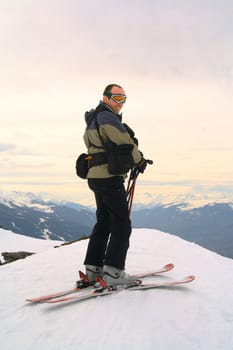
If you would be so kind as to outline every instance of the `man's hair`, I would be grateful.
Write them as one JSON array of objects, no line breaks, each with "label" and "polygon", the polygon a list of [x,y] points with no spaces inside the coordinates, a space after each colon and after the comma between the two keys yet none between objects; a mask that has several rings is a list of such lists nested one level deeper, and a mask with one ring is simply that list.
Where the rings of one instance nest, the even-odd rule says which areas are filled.
[{"label": "man's hair", "polygon": [[109,92],[111,92],[111,90],[113,87],[117,87],[122,89],[122,87],[120,85],[116,84],[110,84],[106,86],[104,90],[103,95],[108,95]]}]

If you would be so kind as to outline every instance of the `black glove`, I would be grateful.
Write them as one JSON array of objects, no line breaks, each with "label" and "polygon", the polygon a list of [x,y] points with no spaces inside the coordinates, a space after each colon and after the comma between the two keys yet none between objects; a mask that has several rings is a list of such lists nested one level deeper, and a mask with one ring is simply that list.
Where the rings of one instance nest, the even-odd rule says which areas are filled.
[{"label": "black glove", "polygon": [[136,170],[137,168],[140,173],[144,173],[145,170],[147,166],[147,162],[143,157],[142,159],[136,166]]}]

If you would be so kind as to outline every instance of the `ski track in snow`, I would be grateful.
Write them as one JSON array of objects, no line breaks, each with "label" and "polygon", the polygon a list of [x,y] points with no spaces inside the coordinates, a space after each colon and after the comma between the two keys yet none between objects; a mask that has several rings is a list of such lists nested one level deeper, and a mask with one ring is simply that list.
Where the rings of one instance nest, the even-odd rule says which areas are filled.
[{"label": "ski track in snow", "polygon": [[[78,270],[83,267],[82,263],[85,253],[87,240],[55,249],[47,248],[32,256],[0,267],[0,323],[0,339],[4,350],[39,350],[43,349],[54,350],[101,350],[105,349],[118,350],[142,350],[233,350],[233,260],[223,257],[175,236],[155,230],[143,229],[133,229],[127,261],[127,271],[131,273],[152,270],[170,262],[175,263],[175,269],[163,275],[150,278],[145,281],[166,281],[192,274],[196,275],[196,280],[186,286],[143,291],[125,291],[79,303],[75,302],[56,305],[27,303],[24,299],[71,288],[78,277]],[[0,230],[0,244],[4,237],[6,231]],[[15,235],[15,247],[19,235]],[[26,246],[28,237],[24,237]],[[5,238],[5,248],[8,243]],[[39,247],[38,239],[35,245]]]}]

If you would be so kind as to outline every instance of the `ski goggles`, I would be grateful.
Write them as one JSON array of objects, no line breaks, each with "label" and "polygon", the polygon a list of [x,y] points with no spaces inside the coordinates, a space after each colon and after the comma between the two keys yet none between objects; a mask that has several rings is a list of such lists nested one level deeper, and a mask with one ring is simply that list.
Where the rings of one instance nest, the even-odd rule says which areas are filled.
[{"label": "ski goggles", "polygon": [[109,98],[110,98],[115,102],[119,104],[122,104],[126,102],[127,96],[123,94],[113,94],[110,92],[107,91],[103,94],[105,95]]}]

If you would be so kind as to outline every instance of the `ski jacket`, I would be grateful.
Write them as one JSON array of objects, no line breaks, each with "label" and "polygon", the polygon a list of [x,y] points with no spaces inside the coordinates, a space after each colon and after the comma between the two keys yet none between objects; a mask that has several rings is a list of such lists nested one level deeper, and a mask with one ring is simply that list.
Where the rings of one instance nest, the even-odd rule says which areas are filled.
[{"label": "ski jacket", "polygon": [[[131,144],[134,146],[132,152],[133,159],[136,166],[142,159],[142,155],[134,141],[134,140],[127,131],[126,127],[122,124],[122,116],[112,111],[101,101],[97,108],[98,109],[98,113],[94,119],[93,117],[96,110],[92,109],[91,111],[85,113],[85,119],[87,126],[83,137],[86,145],[88,154],[92,154],[101,152],[105,152],[102,142],[102,139],[104,142],[111,141],[118,145],[123,144]],[[108,170],[108,165],[106,162],[105,164],[94,166],[89,169],[88,173],[87,178],[109,178],[115,175],[110,174]],[[127,174],[122,174],[123,177]],[[102,137],[100,139],[99,133]],[[97,126],[98,124],[99,132]]]}]

